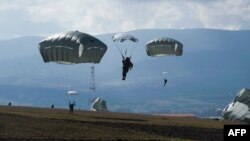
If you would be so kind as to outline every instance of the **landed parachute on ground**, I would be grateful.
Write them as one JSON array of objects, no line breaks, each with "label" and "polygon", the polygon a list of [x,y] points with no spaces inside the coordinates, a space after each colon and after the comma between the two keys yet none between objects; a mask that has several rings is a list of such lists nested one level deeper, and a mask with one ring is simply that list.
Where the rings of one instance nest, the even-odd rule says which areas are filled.
[{"label": "landed parachute on ground", "polygon": [[226,107],[222,112],[222,117],[225,119],[235,121],[244,121],[250,123],[250,90],[245,88],[244,88],[237,94],[233,102],[232,102],[227,106]]},{"label": "landed parachute on ground", "polygon": [[93,111],[108,111],[107,104],[106,106],[106,101],[99,97],[97,98],[96,99],[92,104],[91,109]]},{"label": "landed parachute on ground", "polygon": [[126,57],[127,55],[127,54],[131,57],[136,46],[130,44],[126,44],[123,42],[128,42],[137,43],[138,41],[139,40],[135,37],[129,34],[125,33],[119,33],[115,34],[112,38],[112,39],[116,46],[119,50],[122,56],[122,57]]},{"label": "landed parachute on ground", "polygon": [[41,41],[38,46],[40,52],[44,62],[46,63],[49,62],[54,62],[64,64],[68,64],[89,63],[100,63],[101,60],[105,53],[107,49],[107,47],[103,42],[96,38],[88,34],[76,31],[68,31],[70,32],[61,33],[54,35],[51,36]]},{"label": "landed parachute on ground", "polygon": [[170,55],[177,56],[181,56],[183,52],[183,44],[178,41],[174,39],[170,38],[163,37],[161,38],[157,38],[150,41],[146,44],[146,51],[148,56],[156,57],[161,56],[172,56]]}]

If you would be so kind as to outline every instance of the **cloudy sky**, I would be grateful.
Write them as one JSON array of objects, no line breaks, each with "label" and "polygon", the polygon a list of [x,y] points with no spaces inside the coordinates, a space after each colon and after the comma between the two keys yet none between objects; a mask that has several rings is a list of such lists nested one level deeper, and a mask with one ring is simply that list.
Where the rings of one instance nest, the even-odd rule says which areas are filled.
[{"label": "cloudy sky", "polygon": [[0,38],[11,38],[20,36],[35,35],[49,35],[58,32],[73,30],[77,30],[95,35],[110,32],[119,32],[137,29],[154,28],[173,28],[177,29],[190,28],[208,28],[234,30],[246,30],[250,29],[250,0],[169,0],[24,0],[0,0]]}]

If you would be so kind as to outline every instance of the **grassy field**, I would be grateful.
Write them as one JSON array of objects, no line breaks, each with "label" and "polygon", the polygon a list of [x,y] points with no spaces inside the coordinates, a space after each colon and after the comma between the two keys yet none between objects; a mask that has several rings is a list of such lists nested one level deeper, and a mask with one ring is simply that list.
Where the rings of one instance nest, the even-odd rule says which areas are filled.
[{"label": "grassy field", "polygon": [[206,119],[174,117],[158,116],[134,114],[117,113],[109,112],[95,112],[79,110],[70,115],[68,109],[55,109],[24,107],[14,107],[0,106],[0,140],[12,141],[13,140],[33,140],[62,141],[71,140],[75,141],[86,140],[158,140],[181,141],[201,140],[208,141],[223,141],[223,124],[237,124],[227,121],[218,121]]}]

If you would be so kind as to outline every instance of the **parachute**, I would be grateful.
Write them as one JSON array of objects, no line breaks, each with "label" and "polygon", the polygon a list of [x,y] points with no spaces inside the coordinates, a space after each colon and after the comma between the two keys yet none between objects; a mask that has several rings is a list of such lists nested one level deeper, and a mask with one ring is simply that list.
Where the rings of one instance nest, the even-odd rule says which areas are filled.
[{"label": "parachute", "polygon": [[68,31],[70,32],[61,33],[53,35],[41,41],[38,46],[41,55],[45,63],[50,62],[54,62],[62,64],[69,64],[88,63],[100,63],[101,60],[105,53],[107,49],[107,46],[102,42],[98,39],[88,34],[76,31]]},{"label": "parachute", "polygon": [[[178,41],[174,39],[165,37],[160,37],[162,38],[157,38],[152,40],[147,43],[145,47],[146,49],[147,55],[152,57],[169,56],[181,56],[183,52],[183,44]],[[164,81],[164,86],[163,84],[164,88],[167,82],[168,81],[166,76],[167,74],[167,72],[162,72],[163,77]]]},{"label": "parachute", "polygon": [[133,41],[134,42],[138,42],[138,39],[131,35],[124,33],[119,33],[115,34],[112,38],[114,42],[123,42],[127,40]]},{"label": "parachute", "polygon": [[170,38],[163,37],[161,38],[157,38],[150,41],[146,44],[146,51],[148,56],[156,57],[161,56],[170,56],[172,55],[177,56],[181,56],[183,52],[183,44],[178,41],[174,39]]},{"label": "parachute", "polygon": [[[61,64],[69,64],[88,63],[92,63],[96,64],[99,63],[106,52],[107,51],[107,47],[103,42],[96,38],[88,34],[76,31],[71,31],[67,32],[56,34],[46,38],[43,40],[38,44],[38,48],[43,59],[44,63],[51,62],[55,62]],[[69,101],[75,101],[76,97],[78,93],[74,91],[70,91],[66,94],[68,94]]]},{"label": "parachute", "polygon": [[224,109],[222,112],[222,117],[225,119],[235,121],[242,121],[250,123],[250,89],[245,88],[238,92],[238,93],[235,98],[233,102],[229,103]]},{"label": "parachute", "polygon": [[68,91],[67,93],[69,96],[78,95],[78,92],[74,91]]},{"label": "parachute", "polygon": [[[138,41],[138,39],[133,36],[126,33],[119,33],[115,34],[112,38],[112,39],[116,46],[119,50],[123,58],[127,56],[127,54],[129,54],[131,58],[134,49],[135,47],[134,45],[126,43],[128,44],[126,44],[123,42],[129,41],[135,43],[139,42]],[[119,42],[119,46],[118,44]]]},{"label": "parachute", "polygon": [[165,76],[169,73],[167,72],[162,72],[162,75]]},{"label": "parachute", "polygon": [[76,91],[68,91],[67,94],[68,99],[70,103],[75,102],[78,96],[78,92]]},{"label": "parachute", "polygon": [[[119,50],[121,54],[122,58],[123,68],[122,76],[122,80],[125,80],[128,72],[133,67],[133,63],[131,62],[131,58],[134,50],[136,46],[133,45],[135,44],[128,44],[132,42],[133,43],[138,42],[138,39],[133,36],[126,33],[116,33],[112,38],[112,39],[116,46]],[[131,41],[129,42],[123,43],[126,41]],[[119,47],[117,43],[121,43],[123,44],[119,44]]]},{"label": "parachute", "polygon": [[162,72],[163,77],[164,81],[164,85],[163,86],[165,87],[168,80],[167,81],[167,76],[168,72]]},{"label": "parachute", "polygon": [[162,76],[165,81],[167,78],[167,76],[168,72],[162,72]]},{"label": "parachute", "polygon": [[106,104],[106,101],[99,97],[97,98],[96,99],[92,104],[91,109],[93,111],[108,111]]}]

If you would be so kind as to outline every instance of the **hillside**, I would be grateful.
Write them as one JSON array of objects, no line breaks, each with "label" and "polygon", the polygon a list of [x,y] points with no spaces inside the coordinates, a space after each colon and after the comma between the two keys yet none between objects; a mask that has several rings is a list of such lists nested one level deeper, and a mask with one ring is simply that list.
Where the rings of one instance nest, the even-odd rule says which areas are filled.
[{"label": "hillside", "polygon": [[214,140],[219,141],[223,141],[223,124],[234,124],[236,123],[225,121],[217,121],[205,119],[201,119],[193,118],[157,116],[137,114],[116,113],[110,112],[94,112],[78,110],[72,115],[67,109],[49,109],[43,108],[21,107],[12,107],[0,106],[0,114],[1,118],[0,123],[0,140],[3,141],[19,140],[23,141],[40,140],[53,140],[57,141],[72,140],[78,141],[83,140],[164,140],[187,141],[196,140],[209,141]]},{"label": "hillside", "polygon": [[[138,38],[139,42],[136,46],[132,60],[134,64],[133,70],[129,73],[126,81],[121,81],[121,57],[111,38],[113,34],[97,35],[96,37],[108,45],[108,49],[100,64],[95,65],[96,71],[96,85],[97,89],[96,96],[100,96],[107,101],[108,107],[111,111],[139,113],[191,113],[202,116],[207,116],[216,115],[218,109],[224,108],[234,97],[239,90],[245,87],[249,87],[250,77],[250,65],[248,61],[250,57],[248,54],[250,52],[249,43],[250,30],[235,31],[202,29],[144,29],[128,32]],[[88,109],[89,107],[88,103],[89,93],[90,68],[91,64],[67,65],[61,65],[53,63],[44,63],[37,49],[37,45],[44,37],[23,37],[6,40],[0,40],[0,46],[1,50],[0,61],[1,68],[0,73],[0,103],[5,105],[10,101],[15,105],[28,105],[44,107],[49,107],[52,103],[58,107],[67,108],[68,98],[65,94],[67,90],[77,90],[80,94],[77,100],[77,108]],[[160,36],[170,37],[176,39],[181,42],[184,46],[183,56],[177,57],[172,56],[166,57],[158,57],[154,58],[146,55],[145,44],[150,40]],[[168,71],[168,82],[166,87],[163,87],[162,71]]]}]

